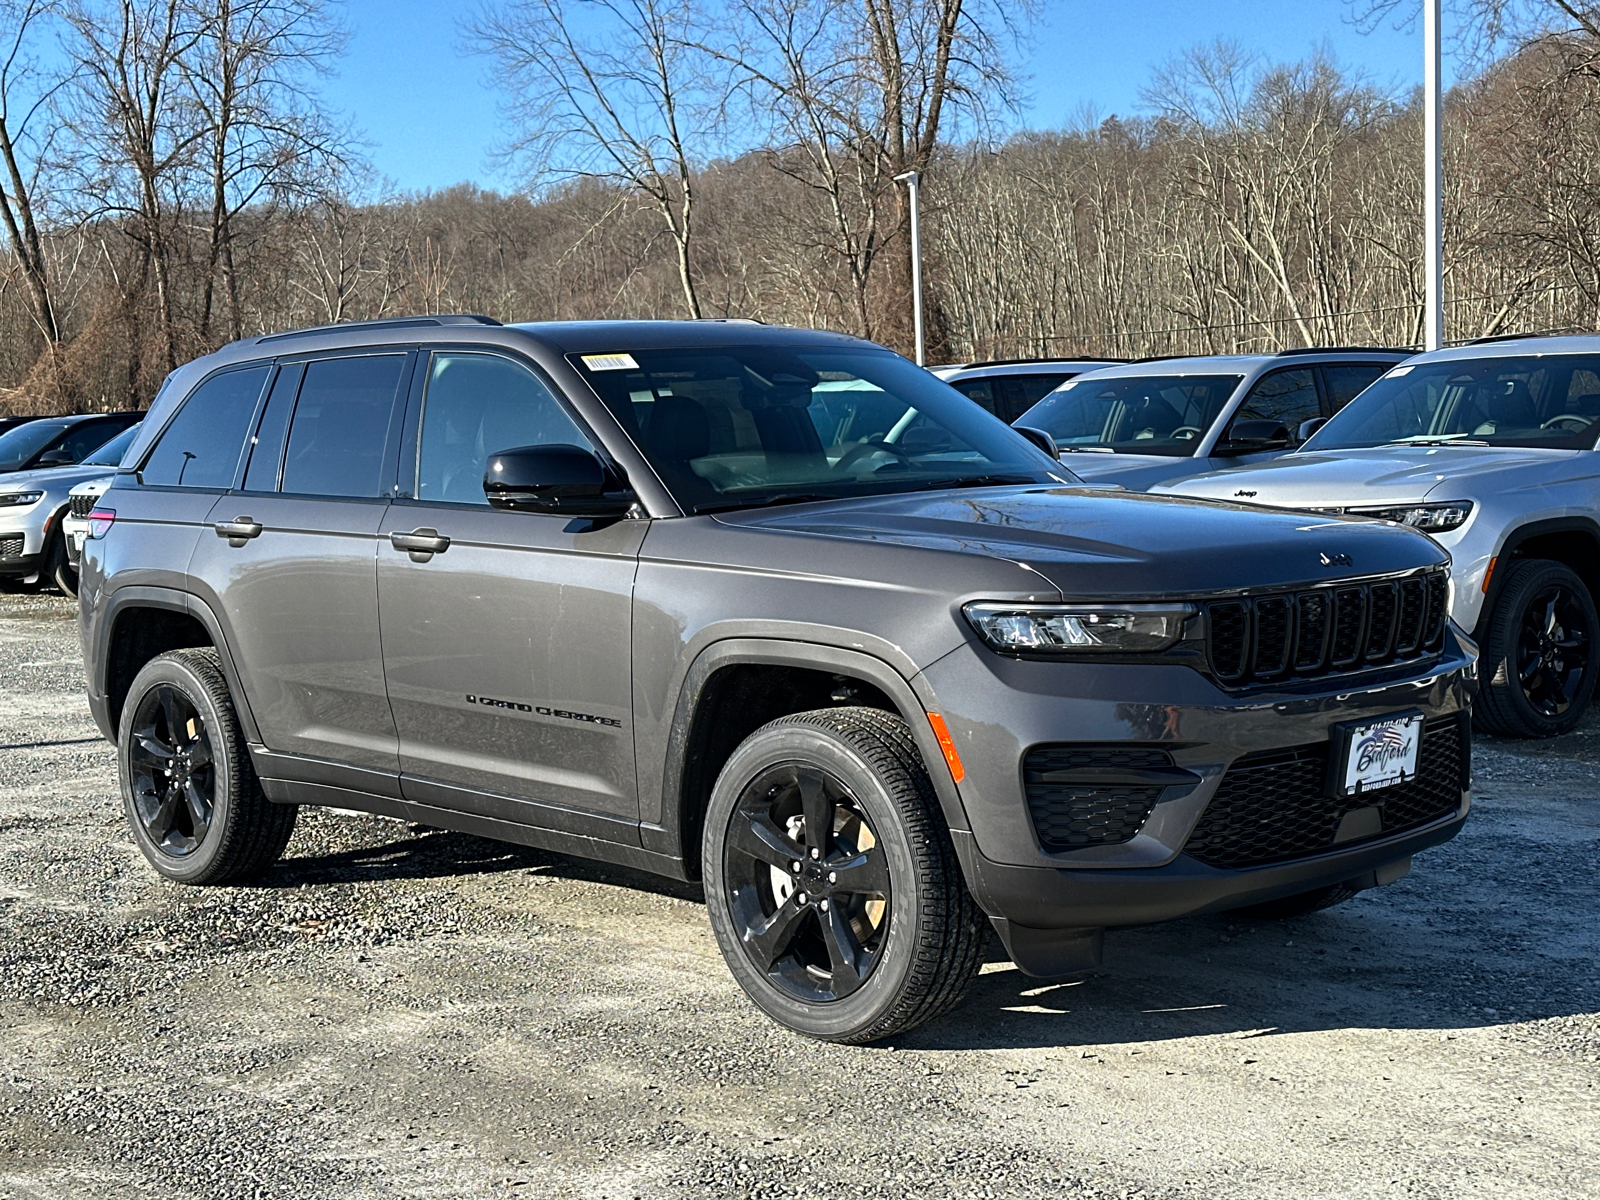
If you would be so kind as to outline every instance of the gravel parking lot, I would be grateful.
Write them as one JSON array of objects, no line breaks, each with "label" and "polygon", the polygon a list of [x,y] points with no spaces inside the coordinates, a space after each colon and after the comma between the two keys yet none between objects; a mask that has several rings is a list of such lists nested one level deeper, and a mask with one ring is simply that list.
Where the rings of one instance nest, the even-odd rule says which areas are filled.
[{"label": "gravel parking lot", "polygon": [[1600,719],[1555,744],[1477,743],[1477,813],[1459,840],[1419,857],[1411,877],[1326,913],[1275,926],[1211,917],[1108,936],[1105,968],[1080,982],[1039,986],[996,955],[955,1014],[891,1045],[860,1049],[813,1044],[780,1030],[752,1009],[721,964],[695,889],[612,868],[371,817],[307,810],[284,862],[252,887],[186,890],[159,880],[125,836],[112,756],[87,714],[71,604],[55,596],[0,595],[0,1197],[821,1197],[1559,1197],[1592,1194],[1600,1160]]}]

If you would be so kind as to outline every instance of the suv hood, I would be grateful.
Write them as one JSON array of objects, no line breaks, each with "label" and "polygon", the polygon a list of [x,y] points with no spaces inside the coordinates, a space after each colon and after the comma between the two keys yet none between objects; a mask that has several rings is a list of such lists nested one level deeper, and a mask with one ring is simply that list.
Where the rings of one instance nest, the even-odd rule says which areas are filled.
[{"label": "suv hood", "polygon": [[1388,524],[1265,510],[1238,504],[1090,488],[1030,486],[907,494],[719,514],[718,520],[748,528],[843,539],[929,551],[987,556],[1016,564],[1043,577],[1069,598],[1179,596],[1307,583],[1405,570],[1448,560],[1442,550],[1423,534]]},{"label": "suv hood", "polygon": [[1154,491],[1289,508],[1307,508],[1418,503],[1436,491],[1440,500],[1461,499],[1495,485],[1474,483],[1475,477],[1534,467],[1549,475],[1577,465],[1571,461],[1584,452],[1542,449],[1461,446],[1393,447],[1293,454],[1261,464],[1203,474],[1157,486]]},{"label": "suv hood", "polygon": [[73,464],[64,466],[36,469],[0,474],[0,492],[27,491],[42,488],[53,490],[69,489],[82,482],[102,476],[111,477],[117,472],[117,466]]},{"label": "suv hood", "polygon": [[1061,457],[1061,464],[1082,479],[1105,484],[1116,483],[1133,490],[1146,490],[1159,483],[1181,479],[1195,474],[1209,464],[1207,459],[1187,455],[1181,456],[1122,453],[1064,452]]}]

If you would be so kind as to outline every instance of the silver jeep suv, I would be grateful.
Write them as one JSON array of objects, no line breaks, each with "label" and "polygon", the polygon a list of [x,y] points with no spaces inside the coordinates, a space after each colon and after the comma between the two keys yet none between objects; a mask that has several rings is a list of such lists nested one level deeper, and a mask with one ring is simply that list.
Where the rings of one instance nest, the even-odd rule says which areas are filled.
[{"label": "silver jeep suv", "polygon": [[[1446,555],[1415,531],[1085,487],[1029,440],[895,353],[842,335],[710,321],[500,325],[478,318],[432,317],[334,327],[244,340],[177,370],[93,513],[81,563],[81,624],[92,713],[117,750],[130,830],[150,863],[170,879],[212,884],[266,869],[286,848],[299,804],[356,808],[703,882],[710,921],[734,976],[766,1013],[808,1035],[855,1042],[885,1037],[949,1010],[981,964],[989,924],[1024,971],[1050,976],[1094,965],[1104,929],[1244,906],[1275,914],[1320,908],[1404,875],[1415,852],[1454,836],[1469,810],[1467,716],[1474,652],[1445,618]],[[1352,625],[1330,599],[1350,593],[1365,605]]]}]

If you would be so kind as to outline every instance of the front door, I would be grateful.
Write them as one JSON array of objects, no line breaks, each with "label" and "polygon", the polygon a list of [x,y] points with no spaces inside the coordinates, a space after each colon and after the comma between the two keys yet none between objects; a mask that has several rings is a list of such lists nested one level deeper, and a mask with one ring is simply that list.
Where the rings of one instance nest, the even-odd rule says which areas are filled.
[{"label": "front door", "polygon": [[647,522],[630,520],[599,524],[551,515],[490,509],[481,488],[486,458],[494,452],[534,444],[593,445],[544,380],[520,360],[487,351],[435,351],[418,386],[402,464],[402,495],[388,509],[379,548],[378,584],[388,693],[399,733],[403,793],[408,800],[529,825],[622,838],[637,820],[631,711],[630,615],[637,556]]}]

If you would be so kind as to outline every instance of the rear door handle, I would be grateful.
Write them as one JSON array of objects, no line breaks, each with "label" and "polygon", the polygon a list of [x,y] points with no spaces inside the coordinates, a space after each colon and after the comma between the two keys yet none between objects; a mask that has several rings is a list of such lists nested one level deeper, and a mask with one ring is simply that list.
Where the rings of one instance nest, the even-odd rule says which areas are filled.
[{"label": "rear door handle", "polygon": [[218,522],[214,526],[217,535],[227,539],[231,547],[242,547],[246,541],[261,535],[263,529],[262,524],[247,516],[239,516],[231,521]]},{"label": "rear door handle", "polygon": [[415,562],[427,562],[436,553],[442,553],[448,549],[451,539],[438,533],[434,528],[419,528],[409,533],[399,532],[391,532],[389,538],[395,549],[408,552],[410,559]]}]

